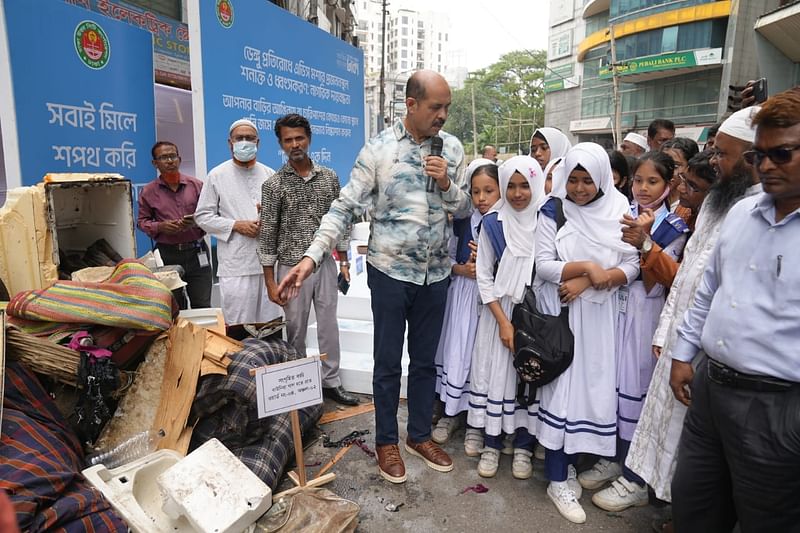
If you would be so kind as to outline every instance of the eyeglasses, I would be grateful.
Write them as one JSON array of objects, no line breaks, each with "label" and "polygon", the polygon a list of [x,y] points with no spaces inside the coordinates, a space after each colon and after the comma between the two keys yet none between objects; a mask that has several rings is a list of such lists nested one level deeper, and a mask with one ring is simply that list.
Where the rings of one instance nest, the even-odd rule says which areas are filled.
[{"label": "eyeglasses", "polygon": [[683,185],[688,188],[691,193],[702,193],[707,191],[705,189],[701,189],[691,182],[687,180],[686,176],[682,173],[679,173],[678,176],[680,180]]},{"label": "eyeglasses", "polygon": [[771,148],[765,151],[754,149],[743,153],[742,155],[745,161],[750,165],[758,167],[766,156],[776,165],[782,165],[791,161],[792,157],[792,152],[800,148],[800,144],[795,146]]},{"label": "eyeglasses", "polygon": [[180,156],[177,154],[165,154],[155,158],[155,160],[165,162],[175,161],[180,160]]},{"label": "eyeglasses", "polygon": [[231,138],[233,142],[239,142],[244,141],[255,142],[258,140],[258,136],[254,135],[238,135]]}]

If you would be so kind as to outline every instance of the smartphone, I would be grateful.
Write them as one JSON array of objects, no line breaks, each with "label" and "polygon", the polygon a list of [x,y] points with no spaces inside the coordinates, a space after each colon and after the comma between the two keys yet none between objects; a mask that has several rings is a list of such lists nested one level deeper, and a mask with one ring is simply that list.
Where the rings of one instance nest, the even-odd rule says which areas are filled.
[{"label": "smartphone", "polygon": [[338,288],[341,293],[345,295],[346,295],[349,289],[350,283],[345,279],[344,275],[340,272],[338,275]]},{"label": "smartphone", "polygon": [[753,94],[756,104],[762,103],[768,99],[767,78],[759,78],[753,85]]},{"label": "smartphone", "polygon": [[187,214],[182,217],[182,220],[190,225],[194,225],[195,223],[193,214]]}]

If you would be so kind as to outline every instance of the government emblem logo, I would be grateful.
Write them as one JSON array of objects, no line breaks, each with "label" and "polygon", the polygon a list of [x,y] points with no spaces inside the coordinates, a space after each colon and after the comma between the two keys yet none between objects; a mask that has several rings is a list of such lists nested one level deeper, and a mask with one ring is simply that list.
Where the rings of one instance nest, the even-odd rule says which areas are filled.
[{"label": "government emblem logo", "polygon": [[229,28],[233,25],[234,17],[233,6],[231,0],[217,0],[216,5],[216,12],[219,23],[225,28]]},{"label": "government emblem logo", "polygon": [[110,56],[110,42],[104,30],[95,22],[86,20],[79,23],[74,32],[74,43],[76,52],[83,63],[90,68],[97,70],[104,68],[108,63]]}]

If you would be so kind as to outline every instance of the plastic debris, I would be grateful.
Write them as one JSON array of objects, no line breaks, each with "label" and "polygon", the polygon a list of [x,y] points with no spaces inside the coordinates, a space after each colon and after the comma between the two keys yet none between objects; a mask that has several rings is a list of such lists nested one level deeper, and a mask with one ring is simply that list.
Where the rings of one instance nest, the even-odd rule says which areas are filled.
[{"label": "plastic debris", "polygon": [[390,503],[386,504],[384,508],[387,511],[392,512],[396,512],[405,504],[402,502],[398,504],[396,504]]}]

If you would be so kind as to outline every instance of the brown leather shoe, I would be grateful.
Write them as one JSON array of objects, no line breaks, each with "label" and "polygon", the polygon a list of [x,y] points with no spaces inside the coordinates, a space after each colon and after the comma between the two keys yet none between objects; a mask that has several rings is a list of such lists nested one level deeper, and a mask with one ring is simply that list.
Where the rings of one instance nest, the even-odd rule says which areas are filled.
[{"label": "brown leather shoe", "polygon": [[406,451],[423,459],[428,467],[440,472],[448,472],[452,470],[454,466],[452,460],[446,452],[438,445],[431,440],[420,443],[414,443],[408,439],[404,442]]},{"label": "brown leather shoe", "polygon": [[399,447],[397,444],[384,445],[376,446],[377,457],[380,475],[389,482],[398,484],[406,481],[406,475],[404,463],[400,454]]}]

